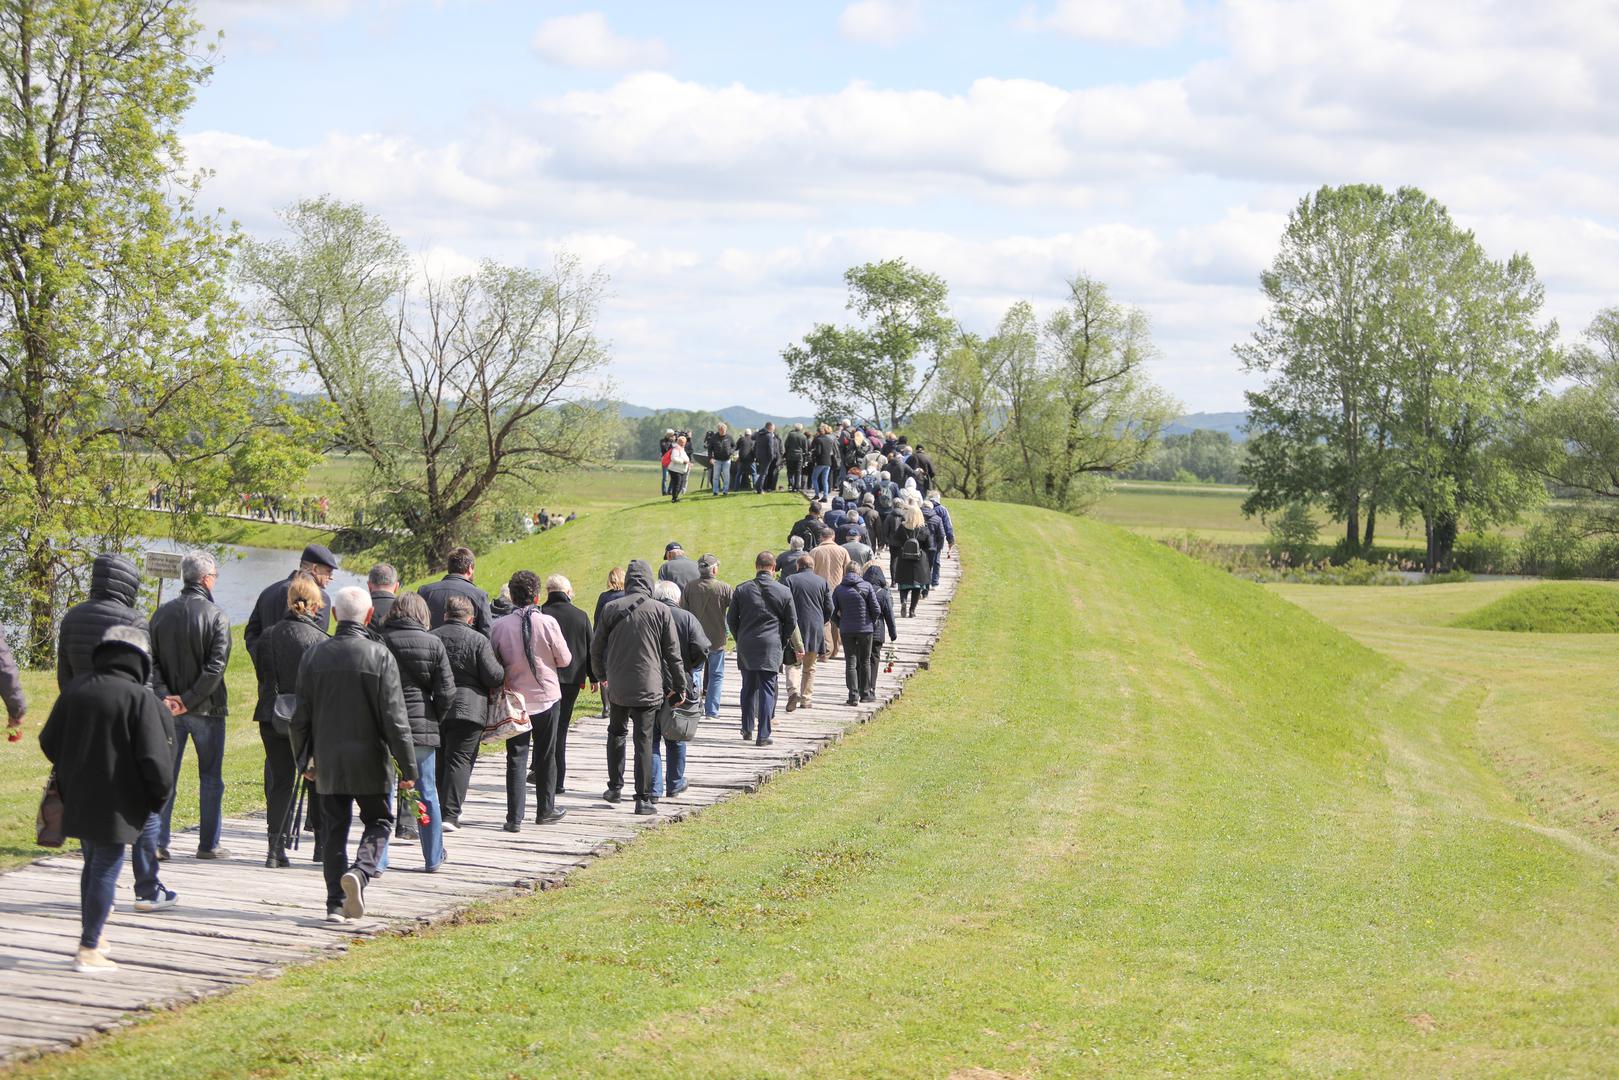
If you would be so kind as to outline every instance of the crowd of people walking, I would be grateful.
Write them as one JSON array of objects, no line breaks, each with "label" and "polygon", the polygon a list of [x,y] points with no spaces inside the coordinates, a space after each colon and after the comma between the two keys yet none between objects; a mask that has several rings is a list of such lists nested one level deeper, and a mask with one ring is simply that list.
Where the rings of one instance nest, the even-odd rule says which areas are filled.
[{"label": "crowd of people walking", "polygon": [[[585,687],[600,691],[607,720],[607,804],[633,797],[634,814],[655,816],[660,798],[678,796],[688,785],[687,745],[700,719],[718,719],[730,638],[741,683],[740,735],[758,746],[772,745],[780,680],[786,678],[786,713],[813,706],[819,666],[842,657],[847,705],[874,700],[882,650],[937,581],[939,563],[955,545],[952,522],[937,494],[924,499],[930,467],[918,448],[884,457],[867,432],[853,432],[862,455],[833,482],[789,461],[791,475],[827,490],[792,527],[784,552],[759,551],[751,577],[731,587],[713,553],[693,560],[679,543],[669,543],[657,568],[641,558],[613,570],[588,615],[567,576],[515,572],[493,600],[476,581],[476,556],[464,547],[448,552],[443,579],[404,593],[393,566],[373,565],[365,585],[326,592],[339,559],[321,544],[307,546],[294,570],[261,591],[242,634],[258,680],[252,712],[264,751],[265,868],[286,868],[303,829],[310,831],[326,885],[325,918],[338,923],[364,915],[366,891],[388,867],[390,839],[419,842],[424,873],[435,873],[453,853],[445,837],[474,824],[464,818],[472,769],[483,746],[504,744],[506,832],[562,821],[570,723]],[[39,736],[65,810],[63,831],[83,844],[82,931],[75,965],[85,973],[117,970],[101,943],[127,848],[132,851],[136,912],[156,912],[180,902],[160,873],[171,852],[176,783],[190,745],[199,775],[198,860],[230,860],[220,841],[231,624],[211,594],[221,570],[209,553],[197,550],[181,560],[182,590],[147,619],[138,609],[139,570],[121,554],[96,559],[88,598],[68,611],[60,626],[57,679],[61,693]],[[15,726],[27,708],[0,640],[0,692]],[[771,458],[764,461],[762,491],[773,484]],[[836,444],[840,436],[825,427],[814,438]]]}]

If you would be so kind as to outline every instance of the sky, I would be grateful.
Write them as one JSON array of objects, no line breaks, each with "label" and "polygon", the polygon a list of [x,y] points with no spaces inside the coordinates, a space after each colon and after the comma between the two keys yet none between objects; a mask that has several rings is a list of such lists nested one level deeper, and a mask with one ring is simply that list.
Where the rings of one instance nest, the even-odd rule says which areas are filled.
[{"label": "sky", "polygon": [[1239,410],[1252,383],[1231,353],[1265,311],[1258,285],[1292,206],[1321,184],[1417,185],[1445,204],[1497,259],[1527,251],[1547,289],[1546,315],[1573,341],[1600,308],[1619,302],[1619,23],[1612,0],[1320,0],[1040,0],[1031,4],[901,0],[781,4],[629,2],[593,6],[490,0],[200,0],[200,17],[220,39],[214,74],[183,125],[189,165],[212,171],[204,195],[255,235],[274,235],[279,207],[322,193],[360,202],[389,222],[431,274],[459,274],[485,259],[544,268],[565,252],[611,277],[600,319],[619,398],[652,407],[717,408],[737,403],[784,415],[814,411],[788,390],[781,350],[819,322],[847,322],[842,271],[867,260],[902,257],[948,281],[953,315],[968,331],[989,332],[1017,299],[1052,311],[1074,273],[1089,273],[1152,320],[1155,377],[1191,411]]}]

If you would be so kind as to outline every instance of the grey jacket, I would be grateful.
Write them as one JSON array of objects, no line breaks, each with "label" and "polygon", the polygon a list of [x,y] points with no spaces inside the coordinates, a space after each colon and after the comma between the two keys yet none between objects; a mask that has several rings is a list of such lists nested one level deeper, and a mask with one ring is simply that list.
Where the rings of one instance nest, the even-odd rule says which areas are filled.
[{"label": "grey jacket", "polygon": [[728,627],[735,640],[738,668],[744,671],[778,671],[798,628],[793,595],[786,586],[774,580],[768,571],[761,571],[753,579],[736,586],[727,619]]},{"label": "grey jacket", "polygon": [[305,652],[297,677],[299,702],[289,727],[295,758],[313,751],[318,789],[323,794],[392,795],[395,787],[390,755],[402,778],[414,780],[417,776],[412,735],[397,665],[392,653],[360,623],[340,622],[333,637]]},{"label": "grey jacket", "polygon": [[27,706],[26,699],[21,683],[18,666],[2,630],[0,630],[0,698],[4,703],[8,716],[14,718],[25,714]]},{"label": "grey jacket", "polygon": [[628,707],[661,707],[670,692],[684,691],[686,678],[675,627],[674,609],[651,598],[652,572],[644,560],[632,560],[626,572],[625,595],[607,605],[593,633],[591,667],[597,678],[607,684],[605,695],[610,704]]},{"label": "grey jacket", "polygon": [[701,625],[711,650],[724,648],[726,633],[726,614],[732,601],[733,587],[717,578],[705,578],[692,583],[684,589],[681,602],[683,608],[693,614]]},{"label": "grey jacket", "polygon": [[805,652],[819,655],[827,652],[825,626],[832,619],[834,607],[831,588],[824,578],[813,572],[808,563],[801,561],[797,570],[782,580],[791,593]]}]

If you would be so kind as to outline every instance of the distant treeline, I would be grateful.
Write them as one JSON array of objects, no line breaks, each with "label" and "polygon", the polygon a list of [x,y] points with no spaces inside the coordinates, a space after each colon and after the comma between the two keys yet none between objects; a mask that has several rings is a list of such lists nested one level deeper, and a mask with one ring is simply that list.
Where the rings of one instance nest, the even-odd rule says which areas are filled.
[{"label": "distant treeline", "polygon": [[1147,457],[1124,475],[1128,478],[1138,480],[1240,484],[1246,482],[1242,469],[1245,455],[1242,447],[1227,432],[1201,429],[1184,434],[1166,435],[1150,450]]}]

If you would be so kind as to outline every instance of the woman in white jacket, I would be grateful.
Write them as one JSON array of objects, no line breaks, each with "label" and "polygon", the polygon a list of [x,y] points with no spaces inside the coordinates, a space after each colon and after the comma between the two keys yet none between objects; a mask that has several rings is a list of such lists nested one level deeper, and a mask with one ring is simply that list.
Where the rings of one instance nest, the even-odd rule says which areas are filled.
[{"label": "woman in white jacket", "polygon": [[687,440],[685,436],[679,436],[671,447],[664,463],[669,473],[672,502],[678,503],[685,489],[690,465],[690,459],[687,449]]}]

